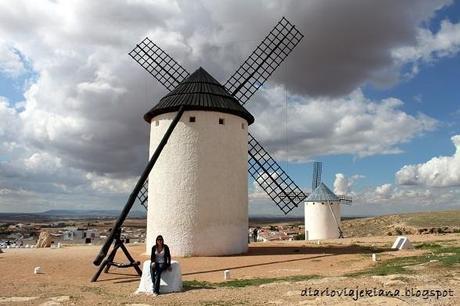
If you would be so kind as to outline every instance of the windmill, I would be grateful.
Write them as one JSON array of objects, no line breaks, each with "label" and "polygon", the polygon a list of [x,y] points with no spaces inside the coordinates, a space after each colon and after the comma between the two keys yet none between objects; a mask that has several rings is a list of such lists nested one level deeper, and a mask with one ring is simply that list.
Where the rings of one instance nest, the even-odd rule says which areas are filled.
[{"label": "windmill", "polygon": [[312,191],[305,200],[305,240],[315,240],[337,238],[343,238],[343,232],[340,225],[341,221],[341,213],[340,204],[349,204],[352,202],[352,198],[344,195],[335,195],[325,184],[321,182],[322,166],[322,162],[313,162]]},{"label": "windmill", "polygon": [[[247,126],[253,123],[254,117],[243,107],[298,44],[304,36],[284,16],[228,80],[222,85],[201,68],[191,74],[147,37],[128,54],[135,60],[170,92],[151,110],[143,118],[151,124],[150,160],[139,179],[124,208],[93,264],[101,266],[91,281],[96,281],[103,269],[107,272],[111,266],[136,268],[139,274],[138,263],[131,257],[120,238],[120,228],[136,199],[146,208],[148,202],[147,251],[161,223],[165,238],[171,230],[170,241],[181,241],[171,250],[179,250],[186,255],[206,254],[196,252],[193,245],[197,240],[188,233],[193,232],[199,237],[207,239],[208,245],[217,245],[210,253],[219,255],[245,252],[247,248],[247,172],[244,179],[242,169],[247,170],[285,215],[302,202],[307,196],[254,137],[247,130]],[[234,195],[238,201],[229,203],[227,211],[219,211],[222,198],[216,191],[225,193],[233,189]],[[236,153],[221,159],[221,163],[209,166],[215,156],[209,147],[224,155],[229,150]],[[129,264],[118,264],[113,261],[116,253],[120,247],[129,259]],[[115,247],[106,259],[107,254],[113,241]],[[203,177],[208,180],[208,187],[200,181]],[[177,205],[183,205],[184,211],[176,211]],[[171,226],[171,213],[172,209],[175,223]],[[199,226],[212,221],[204,230]],[[209,198],[218,200],[215,207]],[[230,233],[221,237],[219,231]],[[247,163],[249,159],[249,164],[243,167],[241,161]],[[226,172],[224,178],[219,171]],[[165,192],[174,188],[175,192]],[[198,151],[208,153],[199,155]],[[213,217],[202,221],[209,215]],[[236,190],[234,185],[241,187]],[[205,206],[206,210],[200,211]]]}]

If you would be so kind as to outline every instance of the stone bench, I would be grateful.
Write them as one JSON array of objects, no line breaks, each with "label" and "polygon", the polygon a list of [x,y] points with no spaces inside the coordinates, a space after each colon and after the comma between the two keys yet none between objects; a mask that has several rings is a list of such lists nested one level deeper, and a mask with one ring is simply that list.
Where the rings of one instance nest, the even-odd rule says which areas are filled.
[{"label": "stone bench", "polygon": [[[177,261],[171,261],[171,271],[166,270],[162,272],[161,276],[160,285],[160,293],[165,293],[182,291],[182,277],[180,265]],[[143,264],[141,281],[137,290],[136,293],[153,293],[153,284],[152,277],[150,271],[150,265],[151,261],[147,259]]]}]

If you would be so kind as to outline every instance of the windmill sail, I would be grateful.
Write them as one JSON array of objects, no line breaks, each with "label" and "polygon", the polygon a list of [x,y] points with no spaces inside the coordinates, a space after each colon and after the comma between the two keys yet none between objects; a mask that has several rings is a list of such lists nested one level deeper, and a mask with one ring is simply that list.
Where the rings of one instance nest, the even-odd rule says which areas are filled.
[{"label": "windmill sail", "polygon": [[144,183],[142,187],[137,196],[137,199],[142,206],[147,210],[148,204],[148,178],[147,178]]},{"label": "windmill sail", "polygon": [[156,79],[170,91],[171,91],[180,83],[189,76],[188,72],[170,56],[154,43],[147,37],[136,46],[129,54],[133,59],[137,62]]},{"label": "windmill sail", "polygon": [[243,106],[252,96],[265,82],[298,44],[304,36],[287,19],[283,17],[269,33],[245,61],[227,81],[224,86]]},{"label": "windmill sail", "polygon": [[271,156],[249,132],[249,172],[254,179],[262,188],[282,211],[286,214],[296,207],[304,200],[307,196],[295,183]]},{"label": "windmill sail", "polygon": [[[227,81],[224,86],[243,106],[272,74],[298,44],[304,36],[284,16],[268,34],[245,61]],[[249,133],[249,173],[282,211],[286,214],[289,212],[306,198],[306,194],[298,187],[288,175],[253,136]]]},{"label": "windmill sail", "polygon": [[[251,98],[253,94],[257,91],[298,44],[304,36],[284,16],[268,34],[246,60],[227,81],[223,87],[243,105]],[[287,174],[250,133],[249,135],[249,163],[248,168],[251,175],[275,203],[285,214],[289,212],[306,198],[306,194],[297,186]],[[128,54],[135,60],[156,79],[169,90],[173,90],[180,83],[189,76],[189,73],[165,52],[147,37]],[[138,198],[143,206],[147,207],[147,185],[145,185]]]},{"label": "windmill sail", "polygon": [[312,187],[312,192],[318,187],[321,182],[322,167],[322,163],[320,162],[314,162],[313,164],[313,168]]}]

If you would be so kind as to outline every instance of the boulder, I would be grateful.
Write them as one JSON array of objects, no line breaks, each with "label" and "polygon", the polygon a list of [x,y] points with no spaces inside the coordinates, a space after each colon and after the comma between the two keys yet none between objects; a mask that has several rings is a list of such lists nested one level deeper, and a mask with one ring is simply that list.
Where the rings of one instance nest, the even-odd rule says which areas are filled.
[{"label": "boulder", "polygon": [[405,236],[398,236],[394,243],[392,247],[392,249],[402,250],[407,249],[413,249],[413,247],[411,243],[407,237]]},{"label": "boulder", "polygon": [[52,239],[51,235],[47,232],[46,231],[42,231],[39,236],[39,237],[35,246],[37,248],[44,248],[51,247]]},{"label": "boulder", "polygon": [[[178,292],[182,290],[182,277],[181,270],[180,266],[178,262],[173,260],[171,263],[171,271],[166,270],[161,274],[160,289],[160,293]],[[150,260],[148,260],[143,263],[142,275],[140,283],[136,293],[153,293],[153,286],[152,277],[150,271]]]}]

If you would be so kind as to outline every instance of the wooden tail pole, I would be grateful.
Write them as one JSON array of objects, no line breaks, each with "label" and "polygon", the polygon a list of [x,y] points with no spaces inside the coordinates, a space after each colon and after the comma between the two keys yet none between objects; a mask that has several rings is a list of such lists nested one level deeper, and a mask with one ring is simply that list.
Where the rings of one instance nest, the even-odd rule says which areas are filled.
[{"label": "wooden tail pole", "polygon": [[336,216],[332,208],[330,203],[325,203],[327,204],[334,219],[338,229],[339,233],[339,238],[344,238],[342,229],[341,228],[339,224],[339,221],[338,221]]},{"label": "wooden tail pole", "polygon": [[[115,239],[118,241],[117,237],[117,233],[119,233],[123,224],[137,197],[162,151],[174,129],[179,121],[185,109],[184,106],[181,106],[166,132],[147,165],[137,183],[134,189],[130,195],[120,215],[116,221],[109,235],[96,258],[92,263],[97,266],[101,265]],[[107,264],[110,258],[107,259],[94,276],[91,281],[93,282],[97,280],[98,276]],[[109,257],[114,257],[116,253],[110,255]],[[122,246],[117,244],[117,249]],[[126,248],[122,248],[124,252]]]}]

